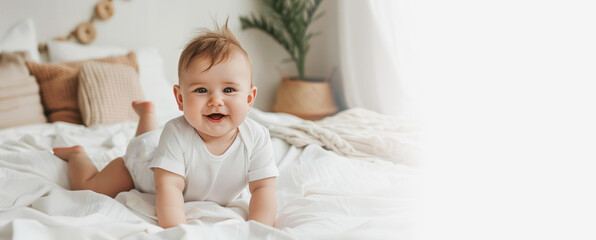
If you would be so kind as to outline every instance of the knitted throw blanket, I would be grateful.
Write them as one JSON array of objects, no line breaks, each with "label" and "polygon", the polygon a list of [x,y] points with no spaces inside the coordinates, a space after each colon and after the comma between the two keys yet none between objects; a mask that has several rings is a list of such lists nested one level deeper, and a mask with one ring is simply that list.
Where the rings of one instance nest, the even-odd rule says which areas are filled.
[{"label": "knitted throw blanket", "polygon": [[286,126],[274,125],[268,126],[271,136],[280,138],[297,147],[301,147],[311,144],[316,144],[344,156],[370,160],[375,159],[381,159],[397,163],[412,165],[416,163],[416,153],[418,134],[418,126],[412,122],[392,116],[383,115],[372,111],[360,108],[352,108],[318,121],[302,121],[297,124]]}]

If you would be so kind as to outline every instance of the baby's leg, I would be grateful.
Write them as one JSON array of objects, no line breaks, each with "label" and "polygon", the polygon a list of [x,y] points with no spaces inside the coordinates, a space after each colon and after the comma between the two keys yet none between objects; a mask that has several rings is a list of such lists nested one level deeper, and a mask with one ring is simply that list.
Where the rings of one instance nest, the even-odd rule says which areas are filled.
[{"label": "baby's leg", "polygon": [[124,191],[128,191],[134,188],[134,184],[131,176],[124,164],[123,158],[118,158],[111,161],[100,173],[84,151],[83,147],[77,145],[72,147],[62,148],[54,148],[53,150],[55,155],[68,162],[68,172],[72,190],[91,190],[95,192],[107,195],[113,198],[119,193]]},{"label": "baby's leg", "polygon": [[138,136],[144,133],[154,130],[158,129],[158,124],[156,119],[154,107],[153,103],[148,101],[133,101],[132,106],[135,111],[139,117],[139,121],[137,129],[135,136]]}]

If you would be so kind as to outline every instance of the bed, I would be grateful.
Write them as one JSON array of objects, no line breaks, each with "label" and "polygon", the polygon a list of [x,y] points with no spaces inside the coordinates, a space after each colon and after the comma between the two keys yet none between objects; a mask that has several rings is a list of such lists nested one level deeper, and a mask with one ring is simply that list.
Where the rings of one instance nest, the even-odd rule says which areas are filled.
[{"label": "bed", "polygon": [[[249,117],[270,129],[280,175],[277,180],[278,213],[273,227],[246,220],[250,194],[246,191],[236,200],[224,207],[210,202],[185,202],[185,210],[188,223],[165,230],[156,225],[154,196],[133,190],[121,193],[114,199],[89,191],[69,191],[66,163],[52,154],[51,148],[79,144],[84,147],[96,166],[101,169],[111,160],[125,153],[127,144],[134,136],[136,125],[134,119],[111,119],[91,118],[109,110],[79,104],[84,123],[72,123],[64,121],[25,123],[0,129],[0,238],[19,239],[286,239],[411,239],[416,212],[418,171],[416,166],[417,128],[415,122],[382,115],[365,109],[351,108],[319,121],[306,121],[288,114],[267,112],[252,108]],[[153,49],[135,49],[138,77],[143,96],[156,103],[160,126],[181,112],[168,110],[174,109],[170,83],[163,78],[159,53]],[[81,47],[73,44],[49,43],[50,52],[49,61],[57,64],[70,61],[80,61],[127,53],[131,49]],[[98,104],[96,100],[88,100],[91,105]]]}]

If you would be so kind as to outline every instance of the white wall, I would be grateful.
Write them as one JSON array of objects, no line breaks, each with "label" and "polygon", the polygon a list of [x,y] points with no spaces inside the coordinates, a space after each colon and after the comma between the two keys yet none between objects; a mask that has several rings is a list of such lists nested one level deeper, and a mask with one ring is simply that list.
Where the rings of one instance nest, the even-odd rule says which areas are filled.
[{"label": "white wall", "polygon": [[[97,38],[91,45],[105,46],[106,45],[132,48],[147,47],[157,47],[164,59],[164,66],[168,79],[173,82],[177,81],[177,63],[179,54],[185,43],[201,28],[212,28],[214,19],[222,24],[229,15],[231,27],[253,60],[255,84],[260,88],[256,104],[259,109],[271,111],[280,76],[274,66],[280,66],[287,74],[295,74],[296,71],[292,63],[282,63],[288,56],[282,48],[262,32],[255,30],[241,31],[238,16],[258,12],[260,0],[174,0],[170,1],[150,0],[137,0],[123,1],[115,1],[115,15],[106,21],[95,21],[98,34]],[[19,21],[28,17],[32,18],[37,29],[38,41],[43,42],[58,36],[65,36],[81,22],[89,19],[98,0],[54,0],[50,1],[38,0],[0,0],[0,35]],[[339,67],[337,48],[337,0],[325,0],[319,10],[326,11],[325,16],[313,24],[311,31],[323,31],[323,34],[313,39],[307,61],[307,76],[327,76],[334,67]]]}]

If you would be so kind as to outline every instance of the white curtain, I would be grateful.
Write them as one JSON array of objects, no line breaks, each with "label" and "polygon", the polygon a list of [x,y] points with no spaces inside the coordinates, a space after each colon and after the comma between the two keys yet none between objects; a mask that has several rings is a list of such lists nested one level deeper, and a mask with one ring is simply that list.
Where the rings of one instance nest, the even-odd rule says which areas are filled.
[{"label": "white curtain", "polygon": [[413,104],[412,97],[414,90],[411,86],[416,77],[413,53],[414,47],[409,35],[411,25],[408,21],[410,17],[406,1],[352,0],[348,1],[338,1],[339,33],[340,55],[345,99],[347,107],[362,107],[382,113],[393,115],[408,115],[413,113]]}]

